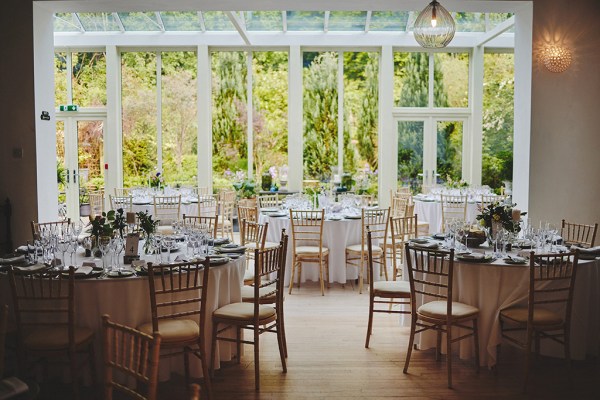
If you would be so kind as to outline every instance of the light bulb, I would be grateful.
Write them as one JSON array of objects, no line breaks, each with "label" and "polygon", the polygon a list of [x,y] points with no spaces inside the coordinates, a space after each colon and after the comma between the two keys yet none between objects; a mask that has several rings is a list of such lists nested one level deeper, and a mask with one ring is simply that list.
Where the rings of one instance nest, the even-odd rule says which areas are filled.
[{"label": "light bulb", "polygon": [[432,19],[431,22],[431,26],[435,28],[437,24],[437,20],[436,19]]}]

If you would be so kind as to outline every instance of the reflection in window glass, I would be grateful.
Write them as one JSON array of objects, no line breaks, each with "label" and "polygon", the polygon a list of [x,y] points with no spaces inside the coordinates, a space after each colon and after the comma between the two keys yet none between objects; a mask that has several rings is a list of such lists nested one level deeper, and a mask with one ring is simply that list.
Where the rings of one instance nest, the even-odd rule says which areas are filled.
[{"label": "reflection in window glass", "polygon": [[222,11],[203,11],[202,14],[204,19],[205,27],[207,31],[235,31],[235,28],[231,22],[228,16]]},{"label": "reflection in window glass", "polygon": [[484,83],[483,118],[482,183],[498,190],[502,187],[503,181],[512,181],[513,171],[513,137],[514,115],[514,54],[486,53],[484,57]]},{"label": "reflection in window glass", "polygon": [[125,187],[140,185],[148,185],[148,179],[150,174],[155,172],[158,167],[157,163],[156,124],[157,119],[156,62],[156,54],[148,52],[128,52],[122,54],[122,108],[123,156],[123,179]]},{"label": "reflection in window glass", "polygon": [[367,12],[365,11],[331,11],[330,14],[328,24],[328,30],[333,31],[360,31],[365,29],[366,16]]},{"label": "reflection in window glass", "polygon": [[427,107],[428,103],[428,82],[429,58],[427,53],[416,53],[394,52],[394,103],[396,107]]},{"label": "reflection in window glass", "polygon": [[359,192],[377,193],[378,148],[378,73],[379,53],[355,52],[344,52],[344,172],[349,173],[356,177],[357,185],[354,190]]},{"label": "reflection in window glass", "polygon": [[195,52],[161,52],[162,64],[162,142],[163,170],[165,182],[170,185],[197,185],[197,123],[196,112],[197,108],[196,93],[196,73],[197,67],[196,56]]},{"label": "reflection in window glass", "polygon": [[469,73],[469,57],[467,53],[435,53],[434,58],[434,107],[468,107]]},{"label": "reflection in window glass", "polygon": [[118,14],[126,31],[160,31],[160,27],[156,19],[156,16],[154,12],[119,12]]},{"label": "reflection in window glass", "polygon": [[337,82],[338,60],[337,53],[331,52],[316,53],[312,52],[304,52],[303,57],[304,70],[303,75],[303,97],[304,131],[303,163],[304,179],[315,179],[324,180],[330,177],[331,167],[338,165],[337,153],[338,149],[338,99]]},{"label": "reflection in window glass", "polygon": [[56,13],[54,18],[54,22],[53,24],[54,28],[54,32],[80,32],[80,28],[78,23],[75,17],[74,13]]},{"label": "reflection in window glass", "polygon": [[201,27],[199,18],[197,12],[165,12],[160,12],[161,19],[163,23],[165,30],[170,31],[201,31]]},{"label": "reflection in window glass", "polygon": [[288,164],[288,52],[253,52],[253,151],[255,179],[257,183],[261,182],[262,174],[268,173],[270,168],[274,166],[278,174],[281,167]]},{"label": "reflection in window glass", "polygon": [[55,61],[54,75],[55,89],[55,106],[67,104],[68,99],[67,94],[67,74],[68,70],[67,61],[67,54],[63,52],[59,52],[55,54],[54,62]]},{"label": "reflection in window glass", "polygon": [[98,52],[94,53],[90,52],[88,53],[72,53],[72,72],[73,103],[81,107],[101,107],[106,105],[106,57],[105,53]]},{"label": "reflection in window glass", "polygon": [[59,204],[64,204],[66,200],[65,193],[66,178],[65,161],[65,148],[64,144],[65,140],[65,124],[64,120],[56,120],[56,138],[57,168],[58,194],[58,200]]},{"label": "reflection in window glass", "polygon": [[103,121],[97,120],[81,120],[77,122],[78,146],[78,168],[79,178],[78,182],[80,189],[96,190],[104,188],[104,126]]},{"label": "reflection in window glass", "polygon": [[478,13],[458,12],[453,14],[456,25],[456,32],[485,32],[485,13]]},{"label": "reflection in window glass", "polygon": [[462,153],[463,131],[463,123],[460,121],[437,121],[437,165],[438,183],[450,180],[455,181],[460,181],[462,177]]},{"label": "reflection in window glass", "polygon": [[246,26],[249,31],[283,31],[282,16],[282,11],[247,11],[243,13],[245,17]]},{"label": "reflection in window glass", "polygon": [[213,177],[213,185],[215,189],[227,187],[231,189],[231,184],[226,177],[226,172],[247,171],[248,156],[247,149],[247,88],[246,52],[212,52],[212,101]]},{"label": "reflection in window glass", "polygon": [[119,31],[120,29],[118,24],[113,15],[113,13],[100,12],[98,13],[76,13],[83,27],[87,31]]},{"label": "reflection in window glass", "polygon": [[293,31],[324,31],[324,11],[287,11],[286,17],[288,30]]},{"label": "reflection in window glass", "polygon": [[411,186],[413,193],[421,192],[422,180],[419,176],[423,171],[423,153],[424,125],[424,121],[398,121],[398,153],[397,157],[398,171],[398,187]]},{"label": "reflection in window glass", "polygon": [[409,13],[405,11],[373,11],[371,16],[371,20],[369,26],[369,31],[405,31],[408,20]]}]

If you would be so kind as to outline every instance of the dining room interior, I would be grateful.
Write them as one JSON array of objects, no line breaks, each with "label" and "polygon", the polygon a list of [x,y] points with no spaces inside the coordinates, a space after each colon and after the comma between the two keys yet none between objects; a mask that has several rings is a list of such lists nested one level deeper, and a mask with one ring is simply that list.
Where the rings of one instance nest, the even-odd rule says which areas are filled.
[{"label": "dining room interior", "polygon": [[0,24],[5,55],[0,62],[0,101],[11,113],[4,122],[0,177],[0,393],[8,398],[112,398],[138,390],[148,399],[476,398],[596,398],[600,392],[600,161],[595,113],[599,107],[600,5],[596,0],[461,0],[279,1],[10,0]]}]

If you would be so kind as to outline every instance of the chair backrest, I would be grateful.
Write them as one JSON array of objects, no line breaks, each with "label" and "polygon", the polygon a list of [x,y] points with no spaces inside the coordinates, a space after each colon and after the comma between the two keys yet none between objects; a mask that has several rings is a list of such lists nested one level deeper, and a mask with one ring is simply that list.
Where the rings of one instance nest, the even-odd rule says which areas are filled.
[{"label": "chair backrest", "polygon": [[192,189],[192,193],[198,198],[205,196],[211,195],[212,193],[210,192],[208,187],[195,187],[193,188]]},{"label": "chair backrest", "polygon": [[121,208],[126,212],[133,212],[133,196],[129,195],[127,196],[109,195],[111,207],[114,210]]},{"label": "chair backrest", "polygon": [[[159,321],[164,320],[197,317],[198,326],[202,329],[205,325],[206,315],[206,300],[209,287],[209,269],[210,265],[209,258],[202,261],[153,265],[152,262],[148,264],[149,285],[151,308],[153,332],[159,332]],[[205,335],[201,334],[199,340],[203,343]]]},{"label": "chair backrest", "polygon": [[[137,399],[155,400],[158,380],[158,369],[160,352],[161,336],[156,331],[153,336],[144,333],[130,327],[111,322],[108,315],[103,315],[103,348],[105,399],[111,400],[113,389],[117,390]],[[119,379],[125,376],[133,378],[139,383],[147,387],[145,395],[140,392],[125,385],[115,378],[113,372],[117,373]],[[142,385],[135,385],[136,390]]]},{"label": "chair backrest", "polygon": [[413,317],[415,316],[417,307],[417,295],[422,296],[426,296],[424,302],[433,301],[445,301],[447,304],[447,320],[451,321],[452,309],[453,275],[454,259],[454,248],[449,251],[444,251],[422,248],[407,242],[405,245],[405,262],[408,270],[411,293],[411,305]]},{"label": "chair backrest", "polygon": [[41,330],[49,326],[61,326],[67,328],[70,350],[75,351],[74,321],[75,315],[74,280],[74,267],[72,266],[67,270],[61,272],[49,271],[40,271],[32,273],[25,273],[13,268],[9,269],[9,278],[13,300],[17,330],[17,339],[19,343],[25,336],[24,332],[35,330]]},{"label": "chair backrest", "polygon": [[257,249],[263,249],[265,245],[268,229],[268,223],[262,224],[244,219],[242,219],[240,223],[240,241],[242,246],[249,244],[255,244]]},{"label": "chair backrest", "polygon": [[367,247],[367,231],[371,232],[372,239],[383,240],[386,244],[387,237],[390,208],[364,209],[361,210],[362,214],[362,246],[365,251]]},{"label": "chair backrest", "polygon": [[[258,324],[259,316],[259,307],[261,303],[261,299],[268,297],[275,297],[275,302],[277,315],[282,315],[283,299],[283,294],[285,267],[287,253],[288,237],[283,231],[281,240],[278,246],[267,249],[256,249],[254,252],[254,259],[256,259],[254,281],[254,315],[255,323]],[[272,290],[260,292],[260,288],[268,287]]]},{"label": "chair backrest", "polygon": [[181,195],[177,195],[173,196],[154,196],[153,200],[154,210],[154,215],[156,220],[160,221],[160,225],[170,225],[173,221],[178,221],[180,217],[181,199]]},{"label": "chair backrest", "polygon": [[258,196],[257,201],[258,199],[258,205],[259,209],[268,208],[276,208],[280,207],[281,203],[280,203],[278,194],[271,194],[269,195],[262,195]]},{"label": "chair backrest", "polygon": [[445,221],[448,220],[455,219],[466,220],[467,210],[467,195],[449,195],[441,194],[441,201],[442,229],[445,229]]},{"label": "chair backrest", "polygon": [[91,209],[91,215],[101,215],[104,210],[104,190],[98,190],[96,191],[90,191],[88,195],[89,197],[89,201]]},{"label": "chair backrest", "polygon": [[322,242],[324,215],[324,210],[290,210],[290,221],[292,237],[292,242],[294,253],[295,255],[297,246],[305,246],[305,245],[322,247]]},{"label": "chair backrest", "polygon": [[217,216],[218,210],[218,200],[216,195],[206,195],[198,197],[198,216],[206,217],[211,216]]},{"label": "chair backrest", "polygon": [[257,207],[253,206],[246,206],[238,205],[238,220],[240,220],[244,219],[248,221],[258,222],[258,211]]},{"label": "chair backrest", "polygon": [[6,338],[8,319],[8,304],[1,304],[0,307],[0,380],[3,376],[4,366],[5,344]]},{"label": "chair backrest", "polygon": [[530,253],[530,260],[529,267],[530,271],[529,278],[528,315],[528,324],[532,324],[534,307],[541,305],[551,304],[555,307],[564,309],[564,322],[567,326],[570,321],[574,286],[577,270],[579,250],[566,253],[540,254]]},{"label": "chair backrest", "polygon": [[220,192],[219,191],[218,198],[219,202],[222,203],[226,202],[235,203],[237,195],[235,191],[231,190],[224,190]]},{"label": "chair backrest", "polygon": [[40,236],[44,231],[48,231],[59,234],[65,230],[69,229],[71,221],[69,217],[68,219],[59,221],[46,222],[42,223],[31,221],[31,227],[33,240],[39,240],[41,236]]},{"label": "chair backrest", "polygon": [[114,188],[114,195],[118,197],[126,197],[131,196],[133,195],[132,190],[132,188]]},{"label": "chair backrest", "polygon": [[402,245],[406,242],[417,237],[418,235],[418,228],[417,224],[418,220],[417,215],[416,215],[402,217],[390,216],[390,226],[392,245],[395,246]]},{"label": "chair backrest", "polygon": [[183,213],[182,221],[185,226],[192,227],[196,227],[203,224],[208,226],[208,230],[212,235],[213,237],[217,237],[218,219],[218,215],[210,216],[188,216]]},{"label": "chair backrest", "polygon": [[568,222],[563,218],[561,229],[561,236],[565,244],[576,245],[582,247],[594,247],[598,227],[598,223],[591,225],[577,224]]},{"label": "chair backrest", "polygon": [[481,209],[483,209],[494,203],[498,202],[502,202],[506,200],[507,196],[503,195],[489,194],[491,195],[482,194],[480,200],[479,205]]},{"label": "chair backrest", "polygon": [[410,200],[408,197],[392,196],[391,211],[391,215],[397,217],[403,217],[409,215],[407,212],[410,205]]},{"label": "chair backrest", "polygon": [[233,218],[233,211],[235,207],[236,193],[233,191],[222,191],[219,195],[219,200],[218,211],[222,221],[221,222],[229,221],[231,222]]}]

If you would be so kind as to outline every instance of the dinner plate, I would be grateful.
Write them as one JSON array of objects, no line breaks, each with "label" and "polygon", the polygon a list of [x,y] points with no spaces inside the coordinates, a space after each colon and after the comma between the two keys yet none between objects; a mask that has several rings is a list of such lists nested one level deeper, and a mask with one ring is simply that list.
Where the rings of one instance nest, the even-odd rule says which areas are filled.
[{"label": "dinner plate", "polygon": [[125,270],[121,271],[112,271],[108,272],[106,276],[112,278],[120,278],[129,277],[134,275],[134,272],[130,270]]},{"label": "dinner plate", "polygon": [[420,244],[425,244],[429,243],[429,239],[425,238],[414,238],[409,240],[411,243]]},{"label": "dinner plate", "polygon": [[360,219],[363,217],[360,215],[344,215],[344,218],[347,219]]},{"label": "dinner plate", "polygon": [[446,238],[446,234],[442,233],[435,233],[431,236],[435,239],[440,240],[445,240]]},{"label": "dinner plate", "polygon": [[343,218],[339,216],[333,216],[328,218],[330,219],[328,220],[335,221],[339,221]]},{"label": "dinner plate", "polygon": [[246,247],[244,246],[237,246],[233,247],[228,247],[222,246],[219,248],[214,249],[220,253],[238,253],[242,254],[246,251]]},{"label": "dinner plate", "polygon": [[213,265],[222,265],[227,263],[231,260],[227,257],[213,256],[215,257],[210,257],[210,264]]},{"label": "dinner plate", "polygon": [[262,207],[261,212],[266,213],[275,213],[280,211],[280,209],[278,208],[263,208]]},{"label": "dinner plate", "polygon": [[221,253],[222,256],[227,257],[233,259],[237,259],[243,255],[245,253]]},{"label": "dinner plate", "polygon": [[[100,276],[104,273],[104,269],[100,266],[99,266],[90,267],[93,269],[88,273],[84,273],[78,272],[79,268],[75,270],[74,277],[74,279],[83,279],[96,278]],[[63,270],[61,273],[68,276],[68,270]]]},{"label": "dinner plate", "polygon": [[230,240],[227,238],[215,238],[213,241],[214,245],[223,245],[229,243]]},{"label": "dinner plate", "polygon": [[486,262],[490,262],[494,260],[493,256],[490,254],[474,253],[470,253],[472,254],[462,254],[456,255],[456,259],[467,262],[479,262],[483,263]]},{"label": "dinner plate", "polygon": [[19,265],[25,263],[25,256],[23,255],[9,254],[0,258],[0,265]]},{"label": "dinner plate", "polygon": [[509,257],[504,258],[503,261],[507,264],[525,264],[527,263],[527,259],[523,257],[513,256],[509,258]]},{"label": "dinner plate", "polygon": [[289,214],[283,211],[274,211],[276,212],[271,212],[265,213],[267,216],[272,217],[281,217],[288,216]]}]

